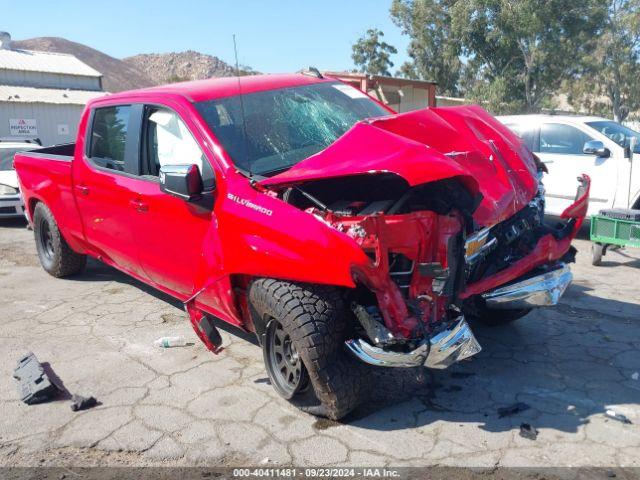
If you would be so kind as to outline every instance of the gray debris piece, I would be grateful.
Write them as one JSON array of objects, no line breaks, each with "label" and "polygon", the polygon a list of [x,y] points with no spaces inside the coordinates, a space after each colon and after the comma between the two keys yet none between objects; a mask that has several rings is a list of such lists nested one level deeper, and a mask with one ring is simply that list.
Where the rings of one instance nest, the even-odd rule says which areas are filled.
[{"label": "gray debris piece", "polygon": [[607,410],[605,413],[606,416],[612,419],[616,420],[625,424],[632,424],[631,420],[630,420],[624,415],[614,411],[615,410]]},{"label": "gray debris piece", "polygon": [[98,403],[95,397],[92,396],[86,397],[76,394],[74,394],[71,399],[72,403],[71,408],[72,411],[77,411],[86,409],[91,408],[97,405]]},{"label": "gray debris piece", "polygon": [[31,405],[48,401],[59,394],[60,390],[51,380],[34,354],[30,352],[19,360],[14,371],[13,377],[18,380],[18,392],[21,399],[24,403]]},{"label": "gray debris piece", "polygon": [[539,432],[531,425],[527,423],[521,423],[520,428],[520,436],[531,440],[536,440]]}]

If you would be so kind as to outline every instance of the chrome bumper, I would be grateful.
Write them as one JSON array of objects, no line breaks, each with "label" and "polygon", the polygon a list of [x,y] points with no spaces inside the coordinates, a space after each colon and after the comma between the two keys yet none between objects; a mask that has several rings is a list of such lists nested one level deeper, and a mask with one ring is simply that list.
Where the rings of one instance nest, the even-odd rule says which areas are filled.
[{"label": "chrome bumper", "polygon": [[377,366],[392,367],[410,367],[425,366],[430,368],[443,369],[456,362],[472,356],[480,352],[481,348],[464,318],[460,315],[447,329],[440,332],[414,350],[408,353],[387,351],[371,345],[363,339],[353,339],[345,342],[347,347],[357,358],[366,363]]},{"label": "chrome bumper", "polygon": [[523,281],[496,289],[482,295],[486,302],[487,307],[495,309],[517,309],[556,305],[573,278],[572,274],[568,265],[561,264],[560,268],[528,279]]}]

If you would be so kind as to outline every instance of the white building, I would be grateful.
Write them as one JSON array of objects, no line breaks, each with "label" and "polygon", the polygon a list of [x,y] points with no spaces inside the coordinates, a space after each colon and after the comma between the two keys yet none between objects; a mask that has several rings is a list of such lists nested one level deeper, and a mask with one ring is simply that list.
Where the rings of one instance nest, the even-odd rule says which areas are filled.
[{"label": "white building", "polygon": [[72,55],[12,49],[10,34],[0,31],[0,138],[39,138],[43,145],[51,145],[75,141],[77,125],[84,106],[89,99],[104,94],[101,85],[101,74]]}]

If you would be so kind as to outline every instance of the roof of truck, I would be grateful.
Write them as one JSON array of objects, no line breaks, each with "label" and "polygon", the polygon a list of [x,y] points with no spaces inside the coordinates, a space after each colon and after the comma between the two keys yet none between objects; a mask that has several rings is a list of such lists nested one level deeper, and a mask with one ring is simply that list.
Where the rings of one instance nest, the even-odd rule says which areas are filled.
[{"label": "roof of truck", "polygon": [[310,75],[299,73],[295,74],[267,74],[237,77],[226,77],[169,84],[137,90],[122,92],[108,96],[112,99],[121,96],[128,96],[132,94],[179,94],[194,102],[204,101],[243,94],[289,87],[313,84],[336,80],[328,77],[320,78]]}]

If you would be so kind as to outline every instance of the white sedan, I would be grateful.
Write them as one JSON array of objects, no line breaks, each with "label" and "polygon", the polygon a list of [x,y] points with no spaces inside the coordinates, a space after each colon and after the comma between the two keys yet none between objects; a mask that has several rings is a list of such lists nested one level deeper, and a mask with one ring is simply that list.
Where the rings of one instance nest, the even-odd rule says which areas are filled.
[{"label": "white sedan", "polygon": [[551,115],[516,115],[498,117],[499,120],[520,136],[527,145],[547,166],[549,173],[544,176],[543,181],[546,192],[546,213],[557,216],[574,201],[576,188],[576,178],[584,173],[592,178],[588,215],[597,214],[600,210],[608,208],[640,208],[640,163],[633,164],[633,155],[629,155],[628,145],[632,136],[638,140],[635,149],[635,153],[640,153],[640,134],[616,122],[597,117]]},{"label": "white sedan", "polygon": [[22,198],[20,194],[17,175],[13,167],[13,158],[16,152],[31,150],[39,146],[32,143],[13,141],[0,141],[0,218],[17,217],[24,216],[24,206]]}]

